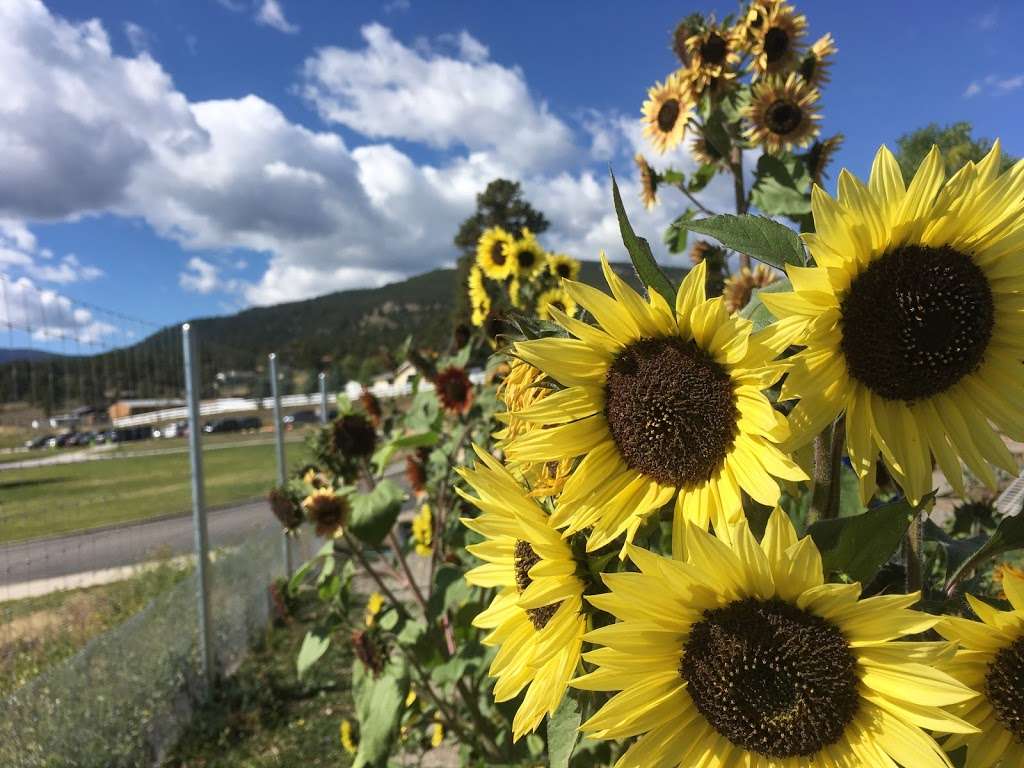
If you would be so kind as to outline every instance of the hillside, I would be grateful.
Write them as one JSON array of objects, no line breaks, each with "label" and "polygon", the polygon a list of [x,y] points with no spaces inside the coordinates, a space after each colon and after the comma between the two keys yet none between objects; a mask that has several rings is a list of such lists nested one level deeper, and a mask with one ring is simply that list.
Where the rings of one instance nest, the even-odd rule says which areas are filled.
[{"label": "hillside", "polygon": [[[306,300],[244,310],[238,314],[190,320],[200,341],[204,390],[210,387],[217,371],[262,371],[268,353],[276,352],[283,367],[300,376],[299,387],[306,386],[309,373],[326,368],[335,383],[351,378],[364,379],[395,365],[387,354],[411,334],[417,347],[440,350],[448,347],[456,286],[454,269],[439,269],[380,287],[337,292]],[[171,393],[180,383],[179,341],[178,326],[170,326],[127,348],[90,358],[58,357],[15,364],[20,394],[34,389],[36,402],[48,401],[59,404],[69,400],[96,401],[98,391],[125,395],[156,396]],[[604,282],[598,262],[583,262],[580,280],[604,289]],[[613,264],[617,273],[639,287],[630,264]],[[15,377],[0,375],[0,401],[11,395],[4,390]],[[668,269],[672,279],[679,280],[684,270]],[[0,370],[11,367],[0,361]]]}]

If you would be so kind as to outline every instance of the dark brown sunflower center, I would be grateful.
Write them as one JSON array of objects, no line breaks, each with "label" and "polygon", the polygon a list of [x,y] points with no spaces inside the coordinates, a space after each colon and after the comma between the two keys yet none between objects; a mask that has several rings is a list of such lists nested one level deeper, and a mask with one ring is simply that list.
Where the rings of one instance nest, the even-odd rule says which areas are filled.
[{"label": "dark brown sunflower center", "polygon": [[1020,637],[1009,646],[999,651],[989,666],[985,681],[985,694],[992,706],[1000,723],[1012,734],[1018,742],[1024,743],[1024,637]]},{"label": "dark brown sunflower center", "polygon": [[807,757],[838,741],[857,712],[859,704],[857,662],[844,636],[833,623],[778,599],[765,601],[749,598],[703,614],[703,618],[692,626],[678,670],[695,705],[711,726],[737,747],[775,758]]},{"label": "dark brown sunflower center", "polygon": [[767,109],[765,113],[765,121],[768,128],[774,133],[780,135],[786,135],[797,129],[803,120],[803,113],[801,108],[792,102],[784,99],[780,99],[773,102]]},{"label": "dark brown sunflower center", "polygon": [[676,337],[639,340],[624,349],[609,367],[605,389],[605,412],[611,434],[625,463],[632,469],[653,478],[661,484],[689,488],[705,483],[719,470],[732,447],[737,431],[738,414],[732,382],[728,372],[694,344]]},{"label": "dark brown sunflower center", "polygon": [[465,401],[467,394],[467,385],[465,380],[459,377],[451,377],[445,383],[445,393],[449,402],[458,403]]},{"label": "dark brown sunflower center", "polygon": [[501,266],[505,264],[506,258],[504,248],[504,244],[500,241],[495,241],[491,247],[491,259],[494,264]]},{"label": "dark brown sunflower center", "polygon": [[[529,572],[532,567],[542,560],[529,543],[523,540],[517,540],[514,549],[514,566],[516,583],[519,592],[525,591],[532,582]],[[561,603],[555,603],[534,609],[526,609],[526,613],[537,631],[543,630],[556,612]]]},{"label": "dark brown sunflower center", "polygon": [[946,247],[905,246],[883,255],[855,278],[841,303],[842,349],[850,375],[880,396],[889,400],[914,401],[943,392],[980,366],[992,332],[995,314],[991,288],[982,270],[967,255]]},{"label": "dark brown sunflower center", "polygon": [[525,269],[531,268],[536,263],[536,254],[531,250],[520,250],[517,254],[517,261],[520,268]]},{"label": "dark brown sunflower center", "polygon": [[785,56],[789,49],[789,34],[783,29],[779,27],[772,27],[765,32],[764,39],[764,49],[767,61],[769,65],[777,62]]},{"label": "dark brown sunflower center", "polygon": [[332,434],[333,448],[345,458],[357,458],[370,456],[374,452],[376,441],[376,432],[374,428],[366,418],[359,414],[347,414],[336,420],[333,425]]},{"label": "dark brown sunflower center", "polygon": [[681,109],[678,99],[667,99],[661,106],[657,115],[657,123],[659,130],[663,133],[670,133],[674,128],[679,117]]},{"label": "dark brown sunflower center", "polygon": [[701,58],[705,63],[714,66],[722,65],[726,59],[727,49],[726,41],[721,36],[716,33],[712,33],[707,39],[703,41],[700,48]]},{"label": "dark brown sunflower center", "polygon": [[814,77],[818,61],[816,56],[812,54],[805,56],[798,68],[798,72],[805,81],[811,82]]},{"label": "dark brown sunflower center", "polygon": [[556,268],[556,272],[559,277],[566,278],[570,277],[571,271],[569,265],[565,263],[559,263]]}]

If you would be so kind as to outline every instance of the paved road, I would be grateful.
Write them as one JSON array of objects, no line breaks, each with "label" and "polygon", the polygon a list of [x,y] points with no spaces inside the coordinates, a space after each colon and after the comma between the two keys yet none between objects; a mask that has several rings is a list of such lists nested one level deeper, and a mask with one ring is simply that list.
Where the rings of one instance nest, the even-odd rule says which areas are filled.
[{"label": "paved road", "polygon": [[[56,578],[138,564],[168,554],[173,556],[190,554],[195,551],[191,516],[180,516],[85,532],[59,537],[0,546],[0,600],[5,587],[31,581]],[[264,500],[208,512],[208,525],[211,548],[237,545],[255,530],[277,525]]]}]

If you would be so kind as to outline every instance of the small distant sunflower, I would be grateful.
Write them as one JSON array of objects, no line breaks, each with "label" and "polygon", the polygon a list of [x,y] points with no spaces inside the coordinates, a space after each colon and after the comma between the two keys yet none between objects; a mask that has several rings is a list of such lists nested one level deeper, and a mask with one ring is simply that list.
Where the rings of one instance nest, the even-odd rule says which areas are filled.
[{"label": "small distant sunflower", "polygon": [[633,157],[636,164],[640,175],[640,181],[641,187],[640,191],[641,199],[646,209],[650,210],[657,205],[657,188],[660,181],[660,177],[653,169],[642,154],[638,153]]},{"label": "small distant sunflower", "polygon": [[482,327],[485,323],[490,314],[492,306],[490,296],[485,295],[481,297],[480,302],[472,305],[471,321],[474,326],[478,327]]},{"label": "small distant sunflower", "polygon": [[745,15],[741,19],[737,25],[737,33],[746,44],[752,43],[763,27],[765,22],[774,8],[782,4],[783,0],[753,0],[749,5]]},{"label": "small distant sunflower", "polygon": [[547,256],[547,267],[550,274],[560,281],[562,279],[577,279],[581,266],[580,262],[567,255],[559,253],[549,253]]},{"label": "small distant sunflower", "polygon": [[778,320],[768,331],[805,347],[783,364],[788,374],[779,399],[800,399],[791,413],[792,448],[807,442],[846,412],[847,451],[860,482],[861,500],[866,503],[874,493],[876,459],[880,453],[889,472],[914,504],[932,488],[932,457],[959,496],[965,495],[960,459],[990,487],[996,487],[992,463],[1015,475],[1020,470],[999,433],[1024,441],[1024,303],[1024,264],[1021,247],[1024,230],[1024,160],[1000,175],[1000,146],[999,141],[979,164],[969,163],[945,183],[943,160],[937,147],[930,152],[907,188],[895,157],[883,146],[876,154],[867,186],[844,169],[839,176],[837,201],[817,186],[811,191],[815,233],[802,235],[817,267],[786,268],[795,292],[763,294],[762,299]]},{"label": "small distant sunflower", "polygon": [[340,741],[343,748],[349,755],[356,755],[358,751],[358,746],[354,737],[352,723],[347,719],[343,719],[340,724],[339,731]]},{"label": "small distant sunflower", "polygon": [[536,729],[546,714],[555,713],[579,664],[586,619],[582,612],[583,583],[576,575],[577,566],[568,542],[551,526],[548,514],[495,459],[475,445],[478,462],[475,467],[457,470],[476,495],[458,488],[457,493],[483,513],[474,518],[462,518],[463,524],[486,539],[466,549],[486,563],[466,573],[467,583],[500,590],[488,608],[474,618],[473,626],[491,631],[482,641],[487,646],[500,646],[488,673],[498,679],[493,689],[496,702],[508,701],[527,688],[513,721],[513,741]]},{"label": "small distant sunflower", "polygon": [[501,227],[493,227],[484,231],[478,242],[476,255],[477,263],[487,277],[496,280],[503,280],[512,272],[513,266],[509,258],[509,252],[516,239]]},{"label": "small distant sunflower", "polygon": [[966,744],[967,748],[965,768],[1017,768],[1024,764],[1024,580],[1017,575],[1003,579],[1003,588],[1013,610],[1001,611],[971,595],[967,596],[970,606],[982,621],[977,622],[962,618],[945,617],[937,628],[944,637],[960,644],[961,649],[946,670],[965,685],[982,692],[983,696],[956,706],[952,712],[980,730],[976,733],[956,734],[943,745],[950,752]]},{"label": "small distant sunflower", "polygon": [[804,480],[804,472],[774,445],[789,438],[786,419],[773,408],[762,392],[782,372],[764,367],[779,352],[761,344],[749,321],[729,315],[721,298],[705,300],[706,264],[697,265],[682,281],[674,309],[655,291],[645,300],[612,271],[602,253],[602,267],[614,298],[587,285],[565,280],[567,294],[597,319],[598,327],[558,314],[558,322],[577,338],[554,337],[515,343],[515,354],[566,388],[513,414],[519,419],[544,426],[519,436],[508,444],[505,454],[513,461],[544,462],[583,457],[564,487],[552,520],[570,534],[590,528],[587,551],[598,549],[624,533],[629,542],[647,515],[675,499],[676,528],[688,519],[706,527],[710,519],[717,529],[742,517],[741,489],[761,503],[774,506],[781,492],[775,478]]},{"label": "small distant sunflower", "polygon": [[737,312],[749,303],[754,288],[761,288],[776,281],[778,276],[772,269],[763,264],[758,264],[753,271],[748,267],[743,267],[740,272],[726,278],[723,294],[728,312]]},{"label": "small distant sunflower", "polygon": [[685,43],[688,52],[689,68],[695,88],[701,91],[715,80],[730,79],[736,76],[735,67],[740,61],[740,40],[733,30],[723,26],[711,24],[690,36]]},{"label": "small distant sunflower", "polygon": [[450,412],[459,414],[467,412],[473,403],[473,385],[464,368],[454,366],[450,366],[438,373],[435,382],[436,390],[443,407]]},{"label": "small distant sunflower", "polygon": [[763,146],[769,153],[776,154],[784,150],[789,152],[794,146],[803,147],[810,143],[819,131],[820,114],[815,111],[820,93],[791,73],[785,81],[776,77],[758,82],[752,87],[752,102],[744,111],[744,116],[752,123],[745,133],[752,143]]},{"label": "small distant sunflower", "polygon": [[311,523],[315,526],[315,531],[318,536],[325,538],[339,536],[347,522],[350,511],[350,502],[346,495],[336,493],[332,488],[322,488],[315,491],[303,500],[302,507]]},{"label": "small distant sunflower", "polygon": [[507,290],[510,304],[514,309],[521,309],[523,306],[521,284],[518,277],[515,277],[509,282]]},{"label": "small distant sunflower", "polygon": [[828,166],[842,145],[845,137],[840,133],[822,141],[816,141],[808,150],[804,158],[813,182],[819,186],[823,186],[823,181]]},{"label": "small distant sunflower", "polygon": [[691,15],[678,23],[674,29],[672,35],[672,42],[671,46],[673,51],[676,55],[683,67],[689,66],[689,53],[686,43],[695,31],[697,20]]},{"label": "small distant sunflower", "polygon": [[815,88],[819,88],[830,82],[830,75],[829,70],[831,66],[832,58],[838,50],[831,33],[827,33],[814,43],[805,55],[798,67],[797,72],[808,85]]},{"label": "small distant sunflower", "polygon": [[273,514],[282,525],[285,531],[289,532],[294,531],[302,524],[304,518],[301,506],[292,493],[289,492],[287,487],[273,487],[268,494],[268,500]]},{"label": "small distant sunflower", "polygon": [[522,280],[530,280],[537,276],[546,266],[546,255],[544,249],[540,246],[532,232],[524,227],[521,237],[515,240],[508,251],[511,274]]},{"label": "small distant sunflower", "polygon": [[648,91],[648,98],[643,105],[644,135],[649,138],[656,150],[662,154],[678,146],[684,139],[689,114],[694,106],[693,84],[688,71],[684,70],[671,74],[663,84],[657,83]]},{"label": "small distant sunflower", "polygon": [[583,656],[599,668],[572,681],[574,687],[594,691],[620,691],[580,728],[592,738],[621,740],[638,737],[616,764],[621,768],[722,768],[740,766],[763,768],[896,768],[950,768],[947,756],[928,732],[958,733],[974,729],[943,708],[976,698],[976,693],[936,667],[953,655],[948,643],[904,641],[934,626],[940,618],[910,609],[920,598],[920,593],[859,598],[860,584],[824,584],[821,557],[810,536],[798,541],[790,520],[776,507],[760,545],[742,518],[725,541],[689,524],[685,536],[686,561],[672,560],[632,546],[629,555],[640,571],[603,574],[608,593],[587,597],[591,604],[614,615],[619,622],[589,632],[584,639],[601,647]]},{"label": "small distant sunflower", "polygon": [[713,144],[707,140],[703,134],[698,134],[690,144],[690,151],[695,160],[701,165],[717,165],[720,172],[726,168],[723,156]]},{"label": "small distant sunflower", "polygon": [[543,320],[557,320],[550,310],[555,309],[571,317],[575,316],[577,309],[576,303],[563,288],[553,288],[543,292],[538,296],[536,304],[536,315]]},{"label": "small distant sunflower", "polygon": [[428,557],[432,554],[433,524],[432,510],[429,504],[424,504],[419,513],[412,519],[412,536],[415,547],[415,553],[421,556]]},{"label": "small distant sunflower", "polygon": [[364,613],[364,622],[367,627],[371,627],[376,623],[376,618],[383,609],[385,602],[384,596],[380,593],[375,591],[368,598]]},{"label": "small distant sunflower", "polygon": [[756,79],[793,69],[799,60],[801,42],[806,32],[807,22],[806,17],[797,13],[794,7],[785,2],[766,4],[761,2],[758,12],[763,14],[761,24],[752,31],[750,68]]},{"label": "small distant sunflower", "polygon": [[475,306],[481,304],[488,295],[484,282],[484,276],[483,271],[479,265],[473,265],[470,269],[467,283],[468,289],[467,294],[471,305]]},{"label": "small distant sunflower", "polygon": [[716,263],[724,254],[721,248],[703,239],[699,239],[694,242],[690,249],[689,255],[691,261],[695,266],[705,261],[709,261]]}]

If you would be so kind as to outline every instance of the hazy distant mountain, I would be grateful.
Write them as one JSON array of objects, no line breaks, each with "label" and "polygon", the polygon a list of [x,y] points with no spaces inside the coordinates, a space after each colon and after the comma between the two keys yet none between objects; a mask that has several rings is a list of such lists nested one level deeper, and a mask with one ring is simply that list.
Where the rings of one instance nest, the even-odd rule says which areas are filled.
[{"label": "hazy distant mountain", "polygon": [[38,361],[58,357],[58,355],[40,350],[25,348],[0,348],[0,364],[17,361]]}]

